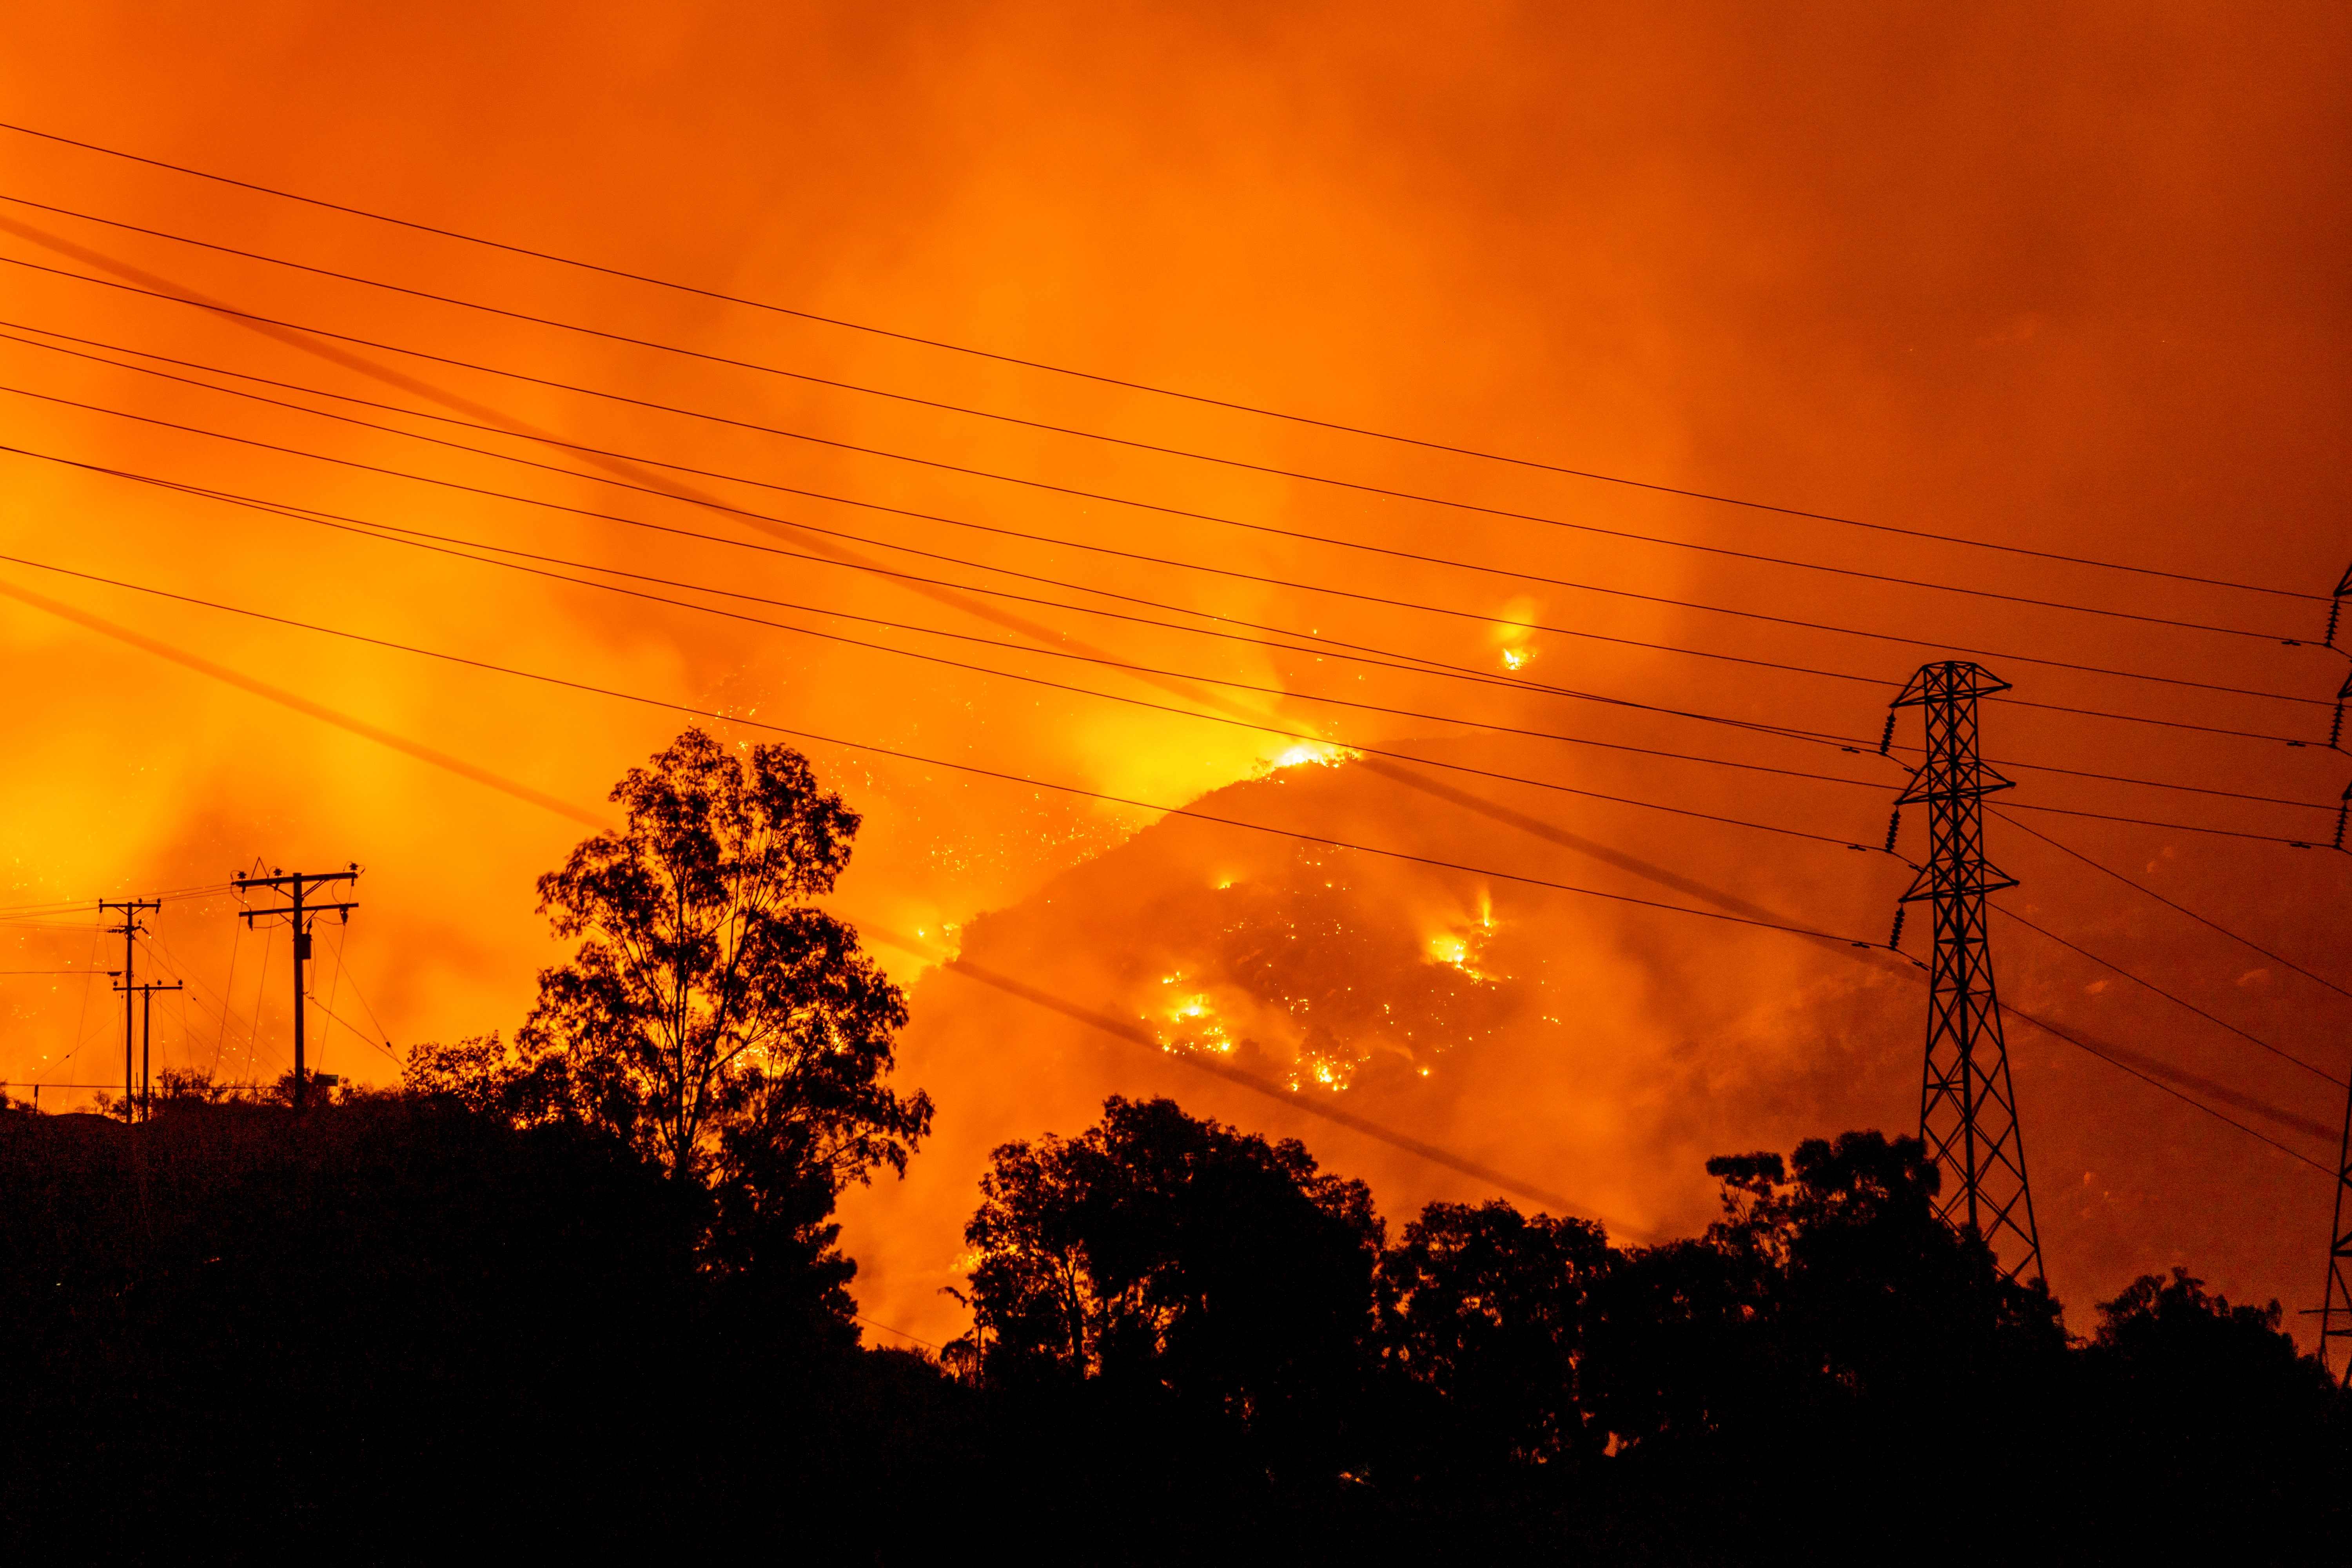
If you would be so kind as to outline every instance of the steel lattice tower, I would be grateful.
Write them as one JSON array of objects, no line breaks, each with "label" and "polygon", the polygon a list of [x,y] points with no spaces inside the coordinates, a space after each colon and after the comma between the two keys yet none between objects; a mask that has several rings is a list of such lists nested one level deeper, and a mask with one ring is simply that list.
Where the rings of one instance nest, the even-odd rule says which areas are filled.
[{"label": "steel lattice tower", "polygon": [[1984,852],[1982,796],[2013,785],[1981,761],[1979,747],[1979,700],[2010,687],[1971,662],[1950,661],[1924,665],[1890,707],[1922,709],[1926,725],[1925,755],[1895,805],[1927,806],[1931,846],[1902,902],[1931,902],[1935,930],[1920,1120],[1922,1140],[1946,1178],[1935,1204],[1946,1222],[1983,1237],[2011,1279],[2042,1274],[2038,1238],[1990,952],[1986,895],[2018,884],[1987,861]]},{"label": "steel lattice tower", "polygon": [[[2348,1093],[2340,1145],[2326,1284],[2323,1298],[2319,1354],[2325,1366],[2334,1339],[2352,1336],[2352,1215],[2347,1215],[2347,1194],[2352,1192],[2352,1093]],[[2327,626],[2326,646],[2334,647],[2345,605],[2352,596],[2352,567],[2348,567],[2334,592]],[[2343,732],[2346,703],[2352,699],[2352,676],[2348,676],[2338,694],[2329,744],[2339,748]],[[2352,784],[2347,784],[2336,827],[2334,847],[2341,851],[2344,847],[2347,816],[2352,816]],[[2339,1381],[2352,1389],[2352,1356],[2348,1356]]]},{"label": "steel lattice tower", "polygon": [[[2325,1366],[2334,1339],[2352,1337],[2352,1214],[2347,1214],[2347,1194],[2352,1192],[2352,1094],[2348,1094],[2344,1129],[2339,1147],[2338,1173],[2333,1217],[2330,1229],[2331,1244],[2326,1290],[2323,1299],[2321,1332],[2318,1352]],[[2352,1357],[2348,1357],[2339,1382],[2352,1389]]]}]

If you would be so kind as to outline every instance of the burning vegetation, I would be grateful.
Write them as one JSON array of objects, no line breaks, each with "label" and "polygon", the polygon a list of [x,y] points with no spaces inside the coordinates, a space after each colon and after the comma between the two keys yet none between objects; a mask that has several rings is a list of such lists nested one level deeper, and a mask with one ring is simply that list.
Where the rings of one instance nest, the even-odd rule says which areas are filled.
[{"label": "burning vegetation", "polygon": [[1500,935],[1489,900],[1467,921],[1453,910],[1399,910],[1382,892],[1358,886],[1353,860],[1335,852],[1299,845],[1287,850],[1264,874],[1182,889],[1156,902],[1147,916],[1150,962],[1167,963],[1157,983],[1164,1000],[1143,1014],[1171,1051],[1211,1053],[1272,1076],[1302,1091],[1406,1090],[1528,1006],[1530,993],[1496,967]]}]

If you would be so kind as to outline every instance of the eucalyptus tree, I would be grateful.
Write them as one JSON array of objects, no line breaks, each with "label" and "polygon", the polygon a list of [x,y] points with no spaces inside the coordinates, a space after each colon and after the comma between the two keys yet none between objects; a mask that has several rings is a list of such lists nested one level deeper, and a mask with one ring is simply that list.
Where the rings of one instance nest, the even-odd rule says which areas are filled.
[{"label": "eucalyptus tree", "polygon": [[801,1216],[824,1215],[842,1186],[885,1164],[900,1173],[930,1124],[929,1097],[891,1088],[895,1037],[908,1017],[903,994],[861,950],[854,929],[814,902],[831,892],[848,862],[861,817],[836,794],[822,789],[806,757],[782,744],[731,748],[694,728],[614,788],[625,823],[579,843],[562,867],[538,880],[539,906],[559,938],[577,943],[570,961],[541,973],[537,1003],[520,1032],[508,1100],[525,1117],[579,1119],[609,1129],[676,1178],[696,1180],[754,1210],[771,1198]]}]

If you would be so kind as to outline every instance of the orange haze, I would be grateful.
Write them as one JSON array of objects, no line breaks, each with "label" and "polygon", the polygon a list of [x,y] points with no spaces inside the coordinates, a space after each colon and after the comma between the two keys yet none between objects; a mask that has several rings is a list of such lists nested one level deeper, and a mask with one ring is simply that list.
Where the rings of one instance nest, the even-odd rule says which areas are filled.
[{"label": "orange haze", "polygon": [[[867,819],[840,902],[914,998],[902,1072],[940,1103],[933,1146],[845,1209],[866,1312],[930,1340],[952,1333],[959,1228],[992,1143],[1084,1125],[1105,1093],[1164,1091],[1370,1177],[1392,1221],[1431,1197],[1557,1200],[1643,1238],[1706,1222],[1706,1155],[1916,1118],[1923,993],[1911,973],[1847,944],[1882,941],[1908,872],[1878,852],[1896,769],[1873,755],[1892,688],[1937,649],[1973,650],[2023,699],[1986,708],[1986,746],[2020,786],[2001,803],[2233,828],[2250,838],[2020,810],[2017,818],[2293,962],[2242,948],[2000,819],[1990,849],[2022,884],[1999,901],[2260,1039],[2257,1046],[2010,921],[1994,927],[2004,996],[2305,1158],[2332,1163],[2352,1004],[2293,967],[2343,984],[2347,860],[2326,845],[2347,769],[2325,743],[2346,660],[2316,643],[2346,560],[2351,26],[2341,7],[1807,7],[267,5],[172,8],[30,0],[0,23],[0,120],[633,271],[1215,398],[1886,524],[2320,595],[2295,600],[1739,509],[1161,397],[577,270],[0,131],[0,554],[186,596],[0,564],[9,963],[0,1075],[63,1106],[119,1074],[119,1019],[89,901],[173,890],[142,960],[188,980],[157,1012],[158,1058],[245,1078],[283,1070],[289,1026],[283,931],[242,935],[219,889],[232,868],[364,866],[356,916],[320,944],[318,1066],[382,1082],[406,1044],[514,1026],[552,948],[531,895],[622,773],[701,711],[746,742],[790,730]],[[2024,1025],[2010,1040],[2050,1275],[2075,1319],[2139,1272],[2185,1262],[2230,1295],[2313,1304],[2330,1191],[2325,1173]],[[79,212],[618,335],[593,336],[105,226]],[[480,545],[613,569],[632,597],[480,561]],[[1538,690],[1538,684],[1853,739],[1858,751]],[[1380,858],[1158,813],[1199,810],[1419,858]],[[1624,900],[1804,927],[1828,942]],[[824,380],[1018,416],[987,421]]]}]

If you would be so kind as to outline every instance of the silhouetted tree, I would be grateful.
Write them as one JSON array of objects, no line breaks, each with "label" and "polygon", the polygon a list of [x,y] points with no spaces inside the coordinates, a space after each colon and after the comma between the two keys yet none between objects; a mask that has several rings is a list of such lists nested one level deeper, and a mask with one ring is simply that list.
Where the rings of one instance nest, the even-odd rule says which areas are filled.
[{"label": "silhouetted tree", "polygon": [[430,1041],[410,1047],[403,1064],[403,1086],[413,1094],[451,1100],[478,1114],[498,1116],[522,1124],[557,1120],[562,1100],[553,1069],[561,1063],[546,1059],[526,1063],[495,1032],[465,1037],[447,1047]]},{"label": "silhouetted tree", "polygon": [[1835,1429],[1866,1408],[1874,1419],[1892,1419],[1932,1398],[1958,1412],[1986,1406],[1999,1387],[2037,1363],[2054,1374],[2064,1340],[2047,1290],[2005,1279],[1986,1245],[1943,1224],[1931,1206],[1940,1173],[1917,1139],[1851,1132],[1801,1143],[1789,1163],[1774,1152],[1719,1157],[1706,1166],[1723,1184],[1724,1215],[1702,1240],[1632,1252],[1605,1287],[1592,1383],[1603,1423],[1622,1440],[1636,1443],[1809,1423]]},{"label": "silhouetted tree", "polygon": [[560,938],[580,941],[571,963],[541,973],[539,1000],[519,1039],[526,1062],[557,1065],[562,1097],[582,1118],[610,1128],[675,1174],[749,1173],[780,1150],[789,1169],[835,1188],[884,1163],[899,1171],[929,1123],[927,1095],[898,1096],[886,1085],[895,1034],[907,1019],[903,995],[861,952],[853,929],[806,901],[830,892],[848,861],[860,818],[836,795],[820,791],[806,758],[780,744],[731,752],[698,728],[623,779],[611,796],[625,809],[625,827],[583,840],[563,868],[539,879],[540,906]]},{"label": "silhouetted tree", "polygon": [[848,862],[860,818],[835,795],[820,790],[807,760],[786,746],[762,745],[734,752],[693,729],[614,788],[626,825],[584,840],[537,889],[557,936],[579,942],[571,962],[541,973],[538,1003],[510,1047],[494,1034],[413,1049],[404,1072],[407,1088],[521,1124],[578,1122],[610,1132],[671,1176],[708,1191],[705,1264],[740,1284],[743,1304],[768,1317],[782,1310],[845,1333],[853,1264],[839,1254],[830,1215],[842,1186],[884,1166],[901,1172],[930,1123],[929,1097],[888,1087],[895,1036],[908,1016],[902,994],[861,952],[854,930],[808,901],[829,891]]},{"label": "silhouetted tree", "polygon": [[2301,1355],[2282,1325],[2284,1311],[2275,1300],[2263,1307],[2232,1306],[2226,1297],[2207,1293],[2203,1282],[2176,1266],[2169,1278],[2143,1275],[2116,1299],[2100,1304],[2102,1321],[2092,1341],[2092,1360],[2105,1371],[2126,1380],[2166,1383],[2165,1397],[2309,1399],[2325,1393],[2328,1378],[2315,1359]]},{"label": "silhouetted tree", "polygon": [[2352,1411],[2315,1358],[2299,1354],[2275,1300],[2263,1307],[2232,1304],[2177,1267],[2168,1277],[2145,1276],[2100,1308],[2102,1321],[2084,1355],[2089,1405],[2084,1436],[2101,1471],[2095,1481],[2127,1502],[2149,1542],[2241,1553],[2292,1519],[2318,1522],[2315,1508],[2344,1497],[2343,1479],[2352,1470]]},{"label": "silhouetted tree", "polygon": [[969,1274],[974,1350],[987,1380],[1000,1384],[1092,1381],[1196,1417],[1210,1414],[1263,1438],[1263,1452],[1324,1457],[1355,1392],[1382,1232],[1363,1184],[1324,1173],[1298,1142],[1274,1142],[1184,1114],[1171,1100],[1111,1098],[1098,1124],[1073,1140],[1051,1136],[997,1148],[966,1238],[977,1256]]},{"label": "silhouetted tree", "polygon": [[1601,1227],[1583,1220],[1524,1215],[1498,1199],[1480,1206],[1432,1203],[1382,1258],[1380,1346],[1383,1362],[1428,1397],[1407,1402],[1405,1418],[1423,1462],[1459,1467],[1541,1463],[1598,1448],[1580,1403],[1577,1375],[1591,1292],[1613,1260]]},{"label": "silhouetted tree", "polygon": [[306,1117],[256,1096],[218,1103],[176,1095],[134,1127],[85,1116],[0,1117],[0,1313],[19,1363],[0,1385],[0,1533],[31,1552],[25,1531],[58,1531],[58,1556],[138,1558],[208,1541],[272,1540],[333,1522],[339,1555],[411,1557],[403,1530],[447,1540],[420,1511],[554,1522],[591,1505],[621,1512],[643,1506],[640,1425],[676,1408],[653,1399],[664,1344],[675,1344],[689,1322],[698,1200],[608,1137],[579,1126],[519,1128],[412,1096],[314,1102]]}]

